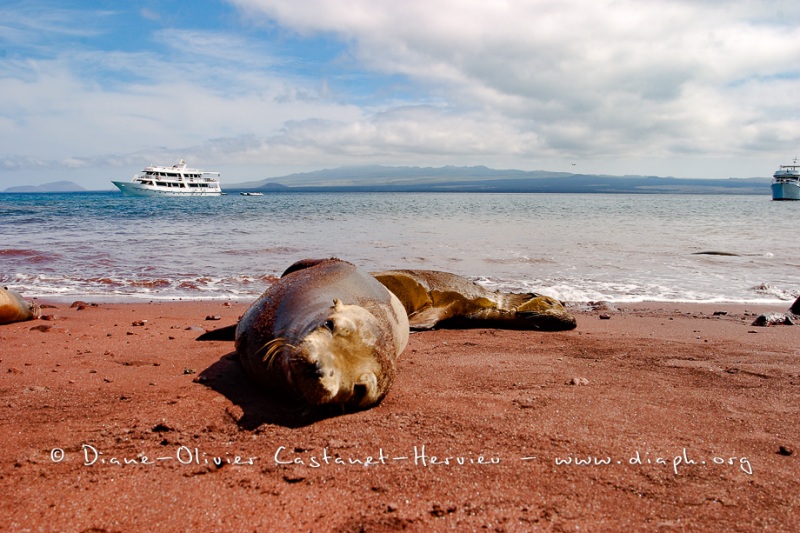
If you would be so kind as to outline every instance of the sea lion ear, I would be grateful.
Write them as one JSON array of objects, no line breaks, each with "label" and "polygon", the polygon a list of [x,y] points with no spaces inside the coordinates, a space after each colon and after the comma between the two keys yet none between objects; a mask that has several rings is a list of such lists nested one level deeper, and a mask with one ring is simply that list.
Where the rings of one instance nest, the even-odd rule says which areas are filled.
[{"label": "sea lion ear", "polygon": [[282,273],[281,278],[287,276],[287,275],[297,271],[307,269],[326,261],[341,261],[336,258],[331,258],[329,259],[306,259],[300,260],[296,262],[291,265]]},{"label": "sea lion ear", "polygon": [[333,307],[336,311],[340,310],[343,305],[340,299],[334,299],[333,302]]}]

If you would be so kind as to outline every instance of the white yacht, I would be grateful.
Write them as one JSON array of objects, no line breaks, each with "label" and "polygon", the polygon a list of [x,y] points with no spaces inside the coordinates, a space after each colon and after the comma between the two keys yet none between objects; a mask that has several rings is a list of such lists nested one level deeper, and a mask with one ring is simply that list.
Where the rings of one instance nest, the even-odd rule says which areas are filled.
[{"label": "white yacht", "polygon": [[220,184],[220,172],[208,172],[197,169],[188,168],[184,160],[179,163],[170,167],[165,166],[151,165],[142,170],[140,174],[135,175],[130,182],[112,181],[125,195],[134,196],[218,196],[223,194]]},{"label": "white yacht", "polygon": [[781,165],[779,169],[773,174],[773,181],[771,185],[773,200],[800,200],[800,166],[795,158],[792,165]]}]

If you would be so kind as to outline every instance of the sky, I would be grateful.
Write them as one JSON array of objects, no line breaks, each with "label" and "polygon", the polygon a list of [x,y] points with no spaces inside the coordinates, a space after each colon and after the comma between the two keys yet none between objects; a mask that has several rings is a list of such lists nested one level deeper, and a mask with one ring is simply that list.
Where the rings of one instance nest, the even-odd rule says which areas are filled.
[{"label": "sky", "polygon": [[325,168],[373,164],[406,166],[483,165],[500,169],[545,170],[617,175],[636,174],[692,178],[767,177],[800,154],[800,2],[724,0],[373,0],[4,0],[0,6],[0,187],[71,180],[88,189],[110,190],[112,180],[129,179],[147,164],[173,164],[184,158],[191,167],[222,172],[223,185]]}]

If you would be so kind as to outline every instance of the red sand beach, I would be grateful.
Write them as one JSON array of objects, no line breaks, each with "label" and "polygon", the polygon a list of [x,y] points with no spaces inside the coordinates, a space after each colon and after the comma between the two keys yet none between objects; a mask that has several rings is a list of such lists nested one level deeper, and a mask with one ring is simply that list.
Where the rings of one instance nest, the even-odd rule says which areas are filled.
[{"label": "red sand beach", "polygon": [[577,311],[577,330],[554,333],[487,330],[416,332],[400,360],[398,376],[387,398],[377,408],[296,427],[277,421],[260,391],[248,381],[232,355],[233,343],[194,341],[205,330],[235,322],[248,305],[207,302],[100,304],[79,309],[60,303],[44,312],[49,319],[0,326],[0,477],[3,489],[1,531],[442,531],[620,530],[705,531],[800,530],[800,326],[752,327],[755,314],[786,309],[754,305],[624,304],[613,310]]}]

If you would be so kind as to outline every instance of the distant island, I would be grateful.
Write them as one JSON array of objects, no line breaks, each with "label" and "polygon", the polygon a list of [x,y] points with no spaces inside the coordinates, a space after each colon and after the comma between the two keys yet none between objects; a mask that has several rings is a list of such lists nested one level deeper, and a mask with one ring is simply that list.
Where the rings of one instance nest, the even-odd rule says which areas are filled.
[{"label": "distant island", "polygon": [[30,186],[32,185],[9,187],[2,192],[11,193],[37,193],[60,192],[79,192],[86,191],[86,189],[75,183],[68,181],[58,181],[36,186]]},{"label": "distant island", "polygon": [[[241,183],[223,183],[223,190],[230,193],[243,192],[444,192],[551,193],[658,194],[718,194],[769,195],[771,178],[696,179],[637,175],[617,176],[544,171],[500,170],[483,166],[461,167],[452,166],[436,167],[402,167],[371,165],[341,167]],[[38,186],[18,186],[5,189],[6,193],[81,192],[87,190],[73,182],[59,181]]]},{"label": "distant island", "polygon": [[259,181],[227,185],[226,190],[253,190],[261,192],[292,191],[385,192],[506,192],[553,193],[695,194],[742,194],[749,195],[770,194],[770,178],[693,179],[637,175],[625,176],[598,175],[543,171],[499,170],[483,166],[463,167],[448,166],[435,168],[429,167],[397,167],[369,166],[341,167],[266,179]]}]

